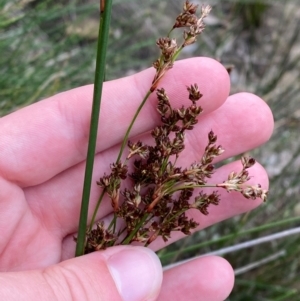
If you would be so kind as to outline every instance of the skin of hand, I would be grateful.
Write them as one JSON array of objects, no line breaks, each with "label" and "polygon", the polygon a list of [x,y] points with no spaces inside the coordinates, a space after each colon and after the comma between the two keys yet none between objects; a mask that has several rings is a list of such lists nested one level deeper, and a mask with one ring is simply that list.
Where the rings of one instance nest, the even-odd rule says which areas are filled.
[{"label": "skin of hand", "polygon": [[[217,301],[225,300],[233,288],[234,276],[231,266],[223,258],[208,256],[199,258],[163,272],[155,251],[165,246],[164,242],[158,239],[148,248],[129,246],[118,246],[73,259],[75,244],[73,237],[77,231],[87,146],[93,87],[89,85],[59,94],[19,110],[0,119],[0,226],[1,233],[0,248],[0,300],[60,300],[114,300],[135,301],[194,300]],[[199,103],[204,110],[195,129],[186,134],[186,148],[178,164],[186,166],[200,158],[206,144],[207,133],[212,129],[218,137],[218,142],[226,151],[217,159],[222,160],[254,148],[268,141],[273,129],[273,118],[270,109],[259,97],[248,93],[241,93],[229,96],[230,82],[227,72],[218,62],[208,58],[195,58],[177,62],[160,83],[158,87],[164,87],[175,107],[188,104],[186,85],[197,83],[203,96]],[[149,88],[154,74],[155,69],[151,68],[135,75],[105,83],[104,87],[93,179],[94,184],[116,159],[122,137],[138,105]],[[210,207],[208,216],[204,216],[195,210],[189,212],[200,224],[197,230],[257,207],[262,200],[247,200],[239,194],[221,191],[221,201],[219,205]],[[143,109],[130,135],[149,140],[149,131],[160,121],[156,109],[156,97],[154,92]],[[268,177],[262,166],[257,163],[249,170],[254,183],[260,183],[264,189],[268,187]],[[224,181],[231,170],[240,170],[241,162],[233,162],[218,169],[212,179],[213,183]],[[112,213],[109,201],[104,201],[98,215],[98,220],[109,219]],[[92,187],[90,206],[93,210],[101,189],[95,183]],[[185,235],[176,232],[168,243],[174,242]]]}]

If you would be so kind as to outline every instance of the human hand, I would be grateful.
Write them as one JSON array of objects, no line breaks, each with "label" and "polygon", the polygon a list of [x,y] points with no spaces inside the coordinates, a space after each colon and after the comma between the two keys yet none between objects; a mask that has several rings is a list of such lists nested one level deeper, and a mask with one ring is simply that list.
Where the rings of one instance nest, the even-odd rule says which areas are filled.
[{"label": "human hand", "polygon": [[[232,268],[224,259],[216,257],[203,257],[163,272],[156,256],[151,250],[141,247],[119,246],[73,259],[76,246],[73,237],[76,233],[78,225],[92,98],[92,85],[62,93],[27,107],[0,119],[0,227],[1,231],[0,254],[0,300],[128,300],[132,301],[147,300],[215,300],[224,300],[231,291],[234,279]],[[217,160],[228,158],[263,144],[270,137],[273,126],[272,114],[266,104],[256,96],[242,93],[228,97],[230,83],[226,70],[216,61],[206,58],[198,58],[176,62],[174,68],[168,72],[160,84],[167,92],[174,106],[179,106],[187,100],[185,85],[197,83],[203,96],[200,101],[204,110],[195,129],[186,134],[186,151],[181,155],[180,164],[190,163],[198,159],[205,146],[207,133],[212,129],[218,136],[218,142],[226,150]],[[152,68],[136,75],[105,83],[100,119],[97,152],[94,169],[93,184],[97,181],[116,158],[119,144],[136,108],[149,87],[154,73]],[[260,204],[261,200],[246,200],[238,193],[221,192],[221,204],[209,208],[210,214],[205,217],[195,210],[190,213],[200,223],[199,230],[225,219],[252,209]],[[160,121],[155,107],[156,100],[153,94],[141,112],[132,132],[133,136],[140,135],[147,140],[148,132]],[[255,183],[260,183],[265,189],[268,185],[268,178],[265,171],[258,163],[249,170]],[[222,182],[231,170],[240,169],[239,161],[218,168],[211,182]],[[111,208],[109,202],[104,202],[97,217],[100,221],[110,216]],[[92,185],[90,206],[93,210],[99,195],[99,186]],[[158,239],[150,246],[154,251],[164,247],[165,243]],[[169,243],[177,240],[184,235],[175,232]]]}]

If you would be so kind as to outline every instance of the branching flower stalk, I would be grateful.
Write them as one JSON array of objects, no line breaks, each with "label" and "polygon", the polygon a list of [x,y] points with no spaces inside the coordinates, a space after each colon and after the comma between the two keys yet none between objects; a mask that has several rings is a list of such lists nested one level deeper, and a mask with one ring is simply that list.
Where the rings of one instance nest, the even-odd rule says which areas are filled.
[{"label": "branching flower stalk", "polygon": [[[242,157],[242,170],[238,172],[231,172],[223,183],[213,183],[209,182],[215,170],[213,163],[216,157],[220,156],[224,151],[222,147],[217,144],[217,137],[212,130],[208,134],[208,143],[200,160],[191,164],[188,168],[177,167],[177,160],[185,148],[185,133],[194,129],[202,110],[198,103],[202,96],[196,83],[186,88],[190,103],[189,107],[173,108],[164,87],[157,89],[159,83],[168,70],[172,68],[176,59],[183,48],[194,43],[197,37],[204,29],[203,19],[209,14],[211,6],[202,6],[200,17],[196,15],[198,5],[185,1],[182,13],[177,17],[174,25],[166,37],[158,39],[156,43],[161,52],[160,57],[153,64],[156,72],[150,87],[133,118],[125,134],[116,162],[111,164],[111,173],[100,178],[97,183],[102,189],[102,193],[95,210],[90,226],[87,230],[86,237],[85,254],[115,245],[136,242],[148,247],[157,237],[161,237],[165,241],[169,240],[172,231],[180,231],[188,236],[199,224],[187,215],[187,211],[193,209],[207,216],[209,205],[219,205],[220,199],[218,189],[223,188],[229,192],[234,191],[240,192],[244,197],[252,199],[259,198],[266,200],[267,192],[258,185],[249,185],[245,183],[250,179],[248,170],[255,162],[254,158]],[[129,141],[129,135],[135,121],[148,98],[155,90],[158,99],[157,111],[161,119],[161,124],[152,130],[153,145],[148,145],[141,141]],[[107,226],[102,222],[94,223],[101,201],[105,195],[110,199],[114,215],[111,223]],[[174,29],[185,27],[182,43],[178,46],[177,42],[171,35]],[[203,189],[211,186],[217,190],[206,194]],[[126,158],[122,161],[122,157],[127,144],[128,150]]]},{"label": "branching flower stalk", "polygon": [[[123,139],[117,159],[116,164],[120,161],[128,140],[132,128],[139,114],[149,97],[155,90],[158,84],[168,70],[170,70],[173,66],[174,62],[184,47],[195,43],[197,36],[201,34],[205,27],[203,21],[205,17],[207,17],[211,9],[210,5],[202,6],[201,14],[199,18],[196,15],[196,13],[198,6],[193,4],[186,0],[183,7],[183,12],[177,16],[176,21],[166,37],[158,39],[156,43],[161,52],[160,57],[152,64],[156,71],[152,84],[139,106],[131,122],[128,127]],[[176,39],[171,39],[170,36],[173,30],[177,28],[185,28],[185,27],[189,29],[184,31],[183,40],[180,46],[177,45]],[[95,221],[97,212],[105,194],[105,187],[99,199],[94,211],[89,229],[90,232]]]}]

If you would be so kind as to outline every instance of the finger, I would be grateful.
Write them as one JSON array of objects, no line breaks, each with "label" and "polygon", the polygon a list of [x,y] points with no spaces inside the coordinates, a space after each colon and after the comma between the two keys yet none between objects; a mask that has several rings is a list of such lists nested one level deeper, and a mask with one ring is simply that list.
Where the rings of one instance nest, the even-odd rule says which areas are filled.
[{"label": "finger", "polygon": [[[270,110],[266,104],[261,99],[254,95],[246,93],[230,96],[221,108],[206,116],[197,125],[193,131],[189,131],[186,136],[186,147],[178,161],[178,166],[187,166],[195,161],[199,161],[207,142],[207,134],[212,128],[218,136],[218,141],[225,150],[224,154],[219,159],[227,158],[249,150],[263,143],[268,140],[272,132],[273,126],[273,118]],[[36,187],[32,187],[25,190],[26,196],[33,209],[38,207],[37,214],[43,217],[46,212],[50,222],[55,223],[48,226],[53,230],[55,227],[65,235],[76,231],[80,207],[81,195],[84,170],[84,164],[80,163],[72,168],[60,174],[42,185]],[[116,146],[110,150],[97,155],[95,162],[95,170],[93,182],[96,183],[105,172],[109,174],[109,165],[115,160],[119,146]],[[94,184],[91,192],[91,204],[90,217],[100,194],[100,188]],[[100,212],[98,216],[99,219],[111,212],[110,202],[102,203]],[[43,199],[48,201],[41,202]],[[55,218],[51,218],[52,214]]]},{"label": "finger", "polygon": [[53,301],[68,300],[73,301],[90,300],[88,301],[99,300],[108,301],[113,300],[128,301],[155,300],[160,290],[162,279],[162,272],[161,265],[156,255],[150,249],[139,247],[116,247],[100,252],[96,252],[92,254],[68,260],[42,270],[36,270],[24,272],[12,273],[0,273],[0,300],[25,300],[36,301],[34,300]]},{"label": "finger", "polygon": [[[23,186],[35,185],[49,179],[66,169],[84,160],[87,147],[92,95],[92,86],[86,86],[59,94],[45,101],[40,102],[11,114],[0,120],[1,135],[0,140],[0,170],[7,179],[18,183]],[[143,97],[148,90],[154,75],[154,69],[152,68],[133,76],[105,83],[103,97],[100,120],[97,152],[106,149],[120,142],[126,129]],[[197,82],[204,95],[202,101],[204,109],[208,113],[220,106],[225,101],[229,91],[229,79],[226,70],[216,61],[206,58],[198,58],[177,62],[172,70],[168,72],[161,83],[177,105],[181,104],[187,99],[186,86]],[[131,135],[137,135],[153,128],[159,119],[156,112],[155,103],[155,95],[152,95],[145,105]]]},{"label": "finger", "polygon": [[188,262],[179,266],[170,269],[164,272],[164,275],[162,287],[160,294],[157,301],[169,300],[184,301],[184,300],[195,301],[223,301],[228,297],[233,287],[234,281],[234,274],[231,266],[225,259],[218,257],[211,257],[205,256]]}]

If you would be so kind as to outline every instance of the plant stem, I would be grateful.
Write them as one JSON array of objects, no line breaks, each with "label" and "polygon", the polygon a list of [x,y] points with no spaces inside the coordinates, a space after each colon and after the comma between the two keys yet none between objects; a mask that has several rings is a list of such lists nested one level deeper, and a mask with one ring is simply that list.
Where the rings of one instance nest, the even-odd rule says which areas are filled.
[{"label": "plant stem", "polygon": [[89,233],[91,231],[96,218],[96,215],[100,206],[102,200],[106,191],[105,187],[102,191],[102,192],[99,198],[93,214],[88,230]]},{"label": "plant stem", "polygon": [[135,121],[144,105],[152,92],[152,91],[149,90],[144,97],[144,98],[138,108],[128,128],[126,132],[121,146],[120,149],[117,159],[116,163],[118,163],[120,160],[123,152],[128,140],[130,132],[132,128]]},{"label": "plant stem", "polygon": [[167,190],[164,192],[167,194],[172,194],[177,191],[185,189],[196,188],[205,188],[203,187],[210,188],[214,188],[218,186],[215,184],[210,184],[196,185],[198,184],[187,185],[183,183],[179,183],[177,186],[175,183],[175,185],[171,187]]},{"label": "plant stem", "polygon": [[84,183],[82,198],[80,217],[75,256],[79,256],[84,254],[86,230],[87,226],[88,209],[89,203],[91,185],[95,153],[98,128],[99,116],[100,111],[102,90],[105,73],[105,64],[108,40],[110,20],[111,16],[112,0],[106,0],[103,14],[101,14],[97,49],[96,68],[95,72],[94,89],[92,110],[91,117],[90,130],[88,148],[86,163]]},{"label": "plant stem", "polygon": [[132,239],[135,235],[140,229],[145,222],[149,214],[147,214],[149,213],[145,214],[136,227],[121,243],[121,245],[128,245],[131,241]]}]

